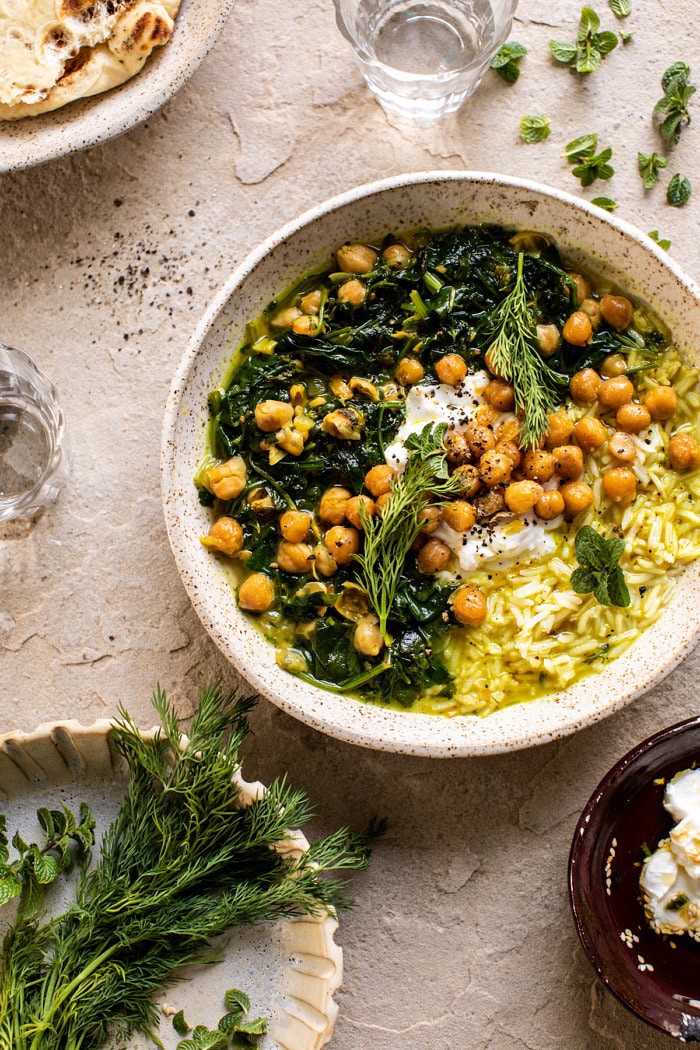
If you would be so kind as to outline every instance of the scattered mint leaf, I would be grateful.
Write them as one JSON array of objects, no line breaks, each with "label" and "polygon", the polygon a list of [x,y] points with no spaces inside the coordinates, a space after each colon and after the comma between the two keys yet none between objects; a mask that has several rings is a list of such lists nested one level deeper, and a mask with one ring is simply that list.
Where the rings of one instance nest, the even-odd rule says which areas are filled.
[{"label": "scattered mint leaf", "polygon": [[685,62],[675,62],[665,72],[662,78],[663,98],[658,101],[653,111],[653,117],[660,125],[661,134],[665,141],[677,144],[680,138],[683,127],[690,122],[688,103],[696,91],[696,87],[688,82],[692,72]]},{"label": "scattered mint leaf", "polygon": [[620,30],[619,35],[620,40],[623,45],[625,45],[630,42],[633,38],[633,32],[627,32]]},{"label": "scattered mint leaf", "polygon": [[219,1030],[212,1031],[202,1025],[197,1025],[190,1038],[183,1040],[178,1043],[178,1050],[228,1050],[228,1036]]},{"label": "scattered mint leaf", "polygon": [[[618,38],[614,32],[606,30],[600,31],[600,18],[591,7],[583,7],[581,14],[576,44],[550,40],[550,50],[555,60],[570,67],[580,74],[587,74],[593,72],[599,68],[604,57],[618,45]],[[624,3],[628,0],[614,0]]]},{"label": "scattered mint leaf", "polygon": [[631,0],[608,0],[609,6],[617,18],[627,18],[631,13]]},{"label": "scattered mint leaf", "polygon": [[661,238],[658,230],[653,230],[648,233],[649,237],[659,245],[663,250],[668,251],[672,245],[670,240]]},{"label": "scattered mint leaf", "polygon": [[243,1021],[244,1015],[241,1011],[234,1011],[226,1014],[218,1021],[218,1029],[225,1034],[229,1035],[235,1031],[237,1026]]},{"label": "scattered mint leaf", "polygon": [[189,1026],[185,1019],[183,1010],[179,1010],[172,1018],[172,1024],[175,1031],[178,1035],[185,1036],[191,1031],[191,1026]]},{"label": "scattered mint leaf", "polygon": [[692,191],[691,183],[688,178],[684,177],[677,173],[672,178],[667,188],[667,201],[669,205],[676,207],[681,207],[685,205],[690,198]]},{"label": "scattered mint leaf", "polygon": [[523,141],[530,144],[542,142],[548,138],[551,132],[550,121],[548,117],[540,115],[524,116],[520,118],[520,135]]},{"label": "scattered mint leaf", "polygon": [[643,184],[646,189],[652,188],[657,182],[659,171],[668,166],[668,159],[653,152],[648,155],[642,152],[638,152],[638,165]]},{"label": "scattered mint leaf", "polygon": [[252,1021],[242,1023],[236,1027],[236,1032],[243,1033],[249,1035],[261,1035],[266,1033],[267,1029],[267,1021],[263,1018],[259,1018]]},{"label": "scattered mint leaf", "polygon": [[512,84],[517,81],[520,75],[519,61],[527,54],[528,50],[525,46],[515,41],[509,41],[501,47],[492,60],[490,66],[508,85]]},{"label": "scattered mint leaf", "polygon": [[588,134],[571,141],[565,148],[564,156],[571,162],[584,158],[588,158],[594,154],[597,147],[597,134]]},{"label": "scattered mint leaf", "polygon": [[573,175],[580,180],[582,187],[590,186],[596,179],[609,180],[614,174],[614,168],[608,163],[612,156],[612,149],[608,147],[596,155],[584,159],[572,169]]},{"label": "scattered mint leaf", "polygon": [[618,563],[625,547],[623,540],[616,537],[606,538],[590,526],[583,526],[577,534],[575,542],[576,556],[580,566],[571,574],[571,584],[575,592],[581,594],[593,593],[600,605],[626,607],[630,605],[631,599],[622,570]]},{"label": "scattered mint leaf", "polygon": [[237,989],[231,989],[225,993],[224,1001],[227,1011],[239,1011],[245,1014],[250,1010],[250,1001],[248,996],[243,992]]},{"label": "scattered mint leaf", "polygon": [[609,212],[613,212],[618,206],[616,201],[608,197],[602,196],[593,198],[591,202],[601,208]]}]

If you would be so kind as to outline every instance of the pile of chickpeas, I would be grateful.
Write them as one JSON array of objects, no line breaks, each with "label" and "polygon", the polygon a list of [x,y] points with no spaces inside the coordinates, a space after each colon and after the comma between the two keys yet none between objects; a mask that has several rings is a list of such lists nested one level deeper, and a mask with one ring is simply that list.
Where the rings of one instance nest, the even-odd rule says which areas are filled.
[{"label": "pile of chickpeas", "polygon": [[[483,392],[483,403],[462,431],[450,430],[444,440],[446,456],[459,487],[457,498],[443,504],[428,505],[420,514],[424,524],[413,548],[419,572],[429,575],[446,570],[454,553],[444,541],[433,535],[442,523],[463,534],[503,513],[522,515],[531,512],[544,521],[584,513],[594,502],[594,490],[582,479],[585,455],[606,446],[616,463],[602,474],[602,491],[611,502],[626,505],[636,497],[637,478],[630,466],[638,454],[634,438],[654,420],[669,421],[678,409],[675,391],[666,385],[651,389],[638,401],[622,355],[614,353],[603,360],[599,371],[589,367],[575,374],[569,383],[572,400],[583,407],[597,405],[601,416],[585,416],[575,423],[564,409],[548,415],[548,428],[538,447],[524,452],[519,445],[520,420],[501,416],[515,412],[515,389],[490,367],[493,377]],[[391,499],[396,472],[392,466],[382,463],[371,468],[364,477],[364,492],[357,494],[342,486],[330,486],[323,494],[315,514],[290,508],[277,520],[280,536],[272,567],[293,575],[329,579],[361,550],[363,521],[382,514]],[[603,320],[616,330],[625,330],[633,319],[633,304],[623,295],[608,295],[593,300],[588,282],[581,274],[571,273],[577,287],[579,307],[569,315],[561,333],[556,325],[538,325],[538,344],[544,357],[552,355],[563,339],[574,346],[585,346]],[[269,456],[300,455],[317,419],[308,412],[324,404],[323,396],[307,403],[302,383],[290,388],[290,401],[265,400],[256,405],[254,418]],[[340,272],[348,275],[337,290],[338,300],[359,307],[368,293],[361,277],[374,267],[380,254],[368,245],[356,244],[340,247],[335,258]],[[301,298],[298,306],[287,306],[272,317],[271,328],[309,335],[319,334],[322,292],[314,289]],[[246,464],[236,456],[208,471],[207,489],[221,501],[236,499],[247,488]],[[450,604],[455,621],[468,627],[482,623],[488,613],[485,596],[476,586],[464,584],[451,593]],[[275,586],[270,576],[256,571],[243,580],[237,593],[240,608],[255,613],[266,612],[275,602]],[[202,543],[229,556],[245,559],[243,528],[235,519],[224,516],[214,522]],[[362,413],[349,404],[324,415],[319,426],[339,440],[362,440]],[[354,647],[364,655],[377,656],[385,646],[375,614],[369,611],[358,619],[354,632]],[[678,433],[670,439],[669,456],[674,469],[682,471],[700,467],[700,445],[690,434]],[[334,396],[344,401],[356,397],[379,398],[374,385],[364,378],[337,376],[328,381]],[[439,360],[434,367],[440,383],[459,387],[467,375],[466,362],[454,352]],[[424,378],[424,367],[415,355],[406,355],[396,364],[395,378],[400,387],[410,387]],[[385,264],[398,269],[407,266],[412,254],[404,244],[393,244],[381,253]],[[259,490],[248,494],[249,505],[267,514],[273,507],[268,496]]]}]

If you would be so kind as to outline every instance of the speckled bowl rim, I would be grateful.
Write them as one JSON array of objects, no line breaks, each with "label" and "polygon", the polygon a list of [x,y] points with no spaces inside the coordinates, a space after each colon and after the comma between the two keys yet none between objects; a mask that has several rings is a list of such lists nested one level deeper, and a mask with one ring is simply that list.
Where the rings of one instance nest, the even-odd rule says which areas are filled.
[{"label": "speckled bowl rim", "polygon": [[575,926],[582,946],[589,961],[608,990],[633,1014],[645,1023],[672,1038],[679,1038],[668,1027],[637,1009],[633,1002],[624,994],[601,961],[595,941],[589,936],[588,927],[578,908],[577,895],[578,872],[582,864],[581,854],[584,847],[590,821],[597,809],[605,803],[606,797],[617,781],[621,777],[645,755],[662,743],[693,728],[700,730],[700,716],[694,716],[656,732],[632,748],[609,769],[595,789],[585,806],[577,823],[573,838],[568,861],[568,895]]},{"label": "speckled bowl rim", "polygon": [[[310,209],[272,234],[248,255],[213,298],[193,334],[172,381],[164,413],[161,452],[161,479],[166,526],[176,564],[197,614],[215,643],[241,674],[278,707],[317,730],[355,744],[380,750],[433,757],[461,757],[503,753],[543,744],[571,734],[614,713],[655,686],[683,661],[700,639],[700,575],[697,565],[687,567],[693,571],[696,616],[682,619],[657,665],[638,681],[629,668],[629,682],[611,681],[611,670],[620,668],[639,642],[600,672],[543,699],[508,706],[484,718],[472,715],[449,718],[400,712],[366,704],[308,685],[278,669],[274,677],[290,678],[283,686],[268,680],[257,659],[244,659],[231,628],[217,612],[216,591],[198,586],[193,577],[180,507],[188,496],[169,494],[178,455],[175,440],[182,399],[190,373],[220,313],[239,286],[272,249],[289,240],[324,215],[373,196],[425,183],[456,182],[536,194],[579,212],[597,224],[607,224],[651,254],[669,271],[682,290],[700,304],[700,289],[658,245],[637,228],[582,199],[536,182],[487,172],[431,171],[394,176],[352,189]],[[614,694],[587,703],[585,710],[564,710],[560,702],[585,683],[591,683],[591,693],[598,694],[613,686]],[[522,729],[518,724],[518,709],[536,709],[544,725]],[[222,360],[231,355],[222,347]],[[235,613],[244,624],[243,613]]]},{"label": "speckled bowl rim", "polygon": [[[276,1017],[270,1036],[281,1050],[321,1050],[331,1039],[338,1013],[334,996],[343,981],[343,952],[334,939],[339,923],[333,913],[315,916],[303,915],[284,919],[288,962],[282,978],[286,1000],[284,1011]],[[119,775],[121,760],[110,737],[115,722],[103,718],[88,726],[72,719],[41,724],[31,732],[13,731],[0,735],[0,796],[12,798],[27,790],[60,786],[67,779],[100,779]],[[260,781],[247,782],[239,769],[231,780],[239,792],[238,797],[245,806],[264,795],[267,789]],[[308,851],[310,844],[302,832],[293,830],[274,846],[281,854],[299,855]],[[144,740],[152,740],[159,727],[139,730]]]},{"label": "speckled bowl rim", "polygon": [[236,0],[207,0],[218,12],[194,47],[184,40],[179,60],[171,62],[164,52],[176,42],[179,48],[182,35],[187,29],[182,16],[187,0],[183,0],[175,25],[172,39],[150,56],[142,70],[123,84],[103,93],[76,101],[49,113],[15,122],[0,121],[0,173],[23,169],[45,163],[51,160],[85,150],[114,138],[144,122],[169,101],[194,73],[215,44],[234,7]]}]

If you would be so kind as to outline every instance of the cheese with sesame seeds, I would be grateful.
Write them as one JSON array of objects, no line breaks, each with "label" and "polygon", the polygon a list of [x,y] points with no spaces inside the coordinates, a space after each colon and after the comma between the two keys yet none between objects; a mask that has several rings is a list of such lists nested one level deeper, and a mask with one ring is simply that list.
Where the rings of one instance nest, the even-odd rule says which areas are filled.
[{"label": "cheese with sesame seeds", "polygon": [[686,932],[700,940],[700,769],[690,769],[677,774],[667,785],[663,805],[678,822],[643,866],[640,882],[647,916],[652,928],[661,933],[681,934]]}]

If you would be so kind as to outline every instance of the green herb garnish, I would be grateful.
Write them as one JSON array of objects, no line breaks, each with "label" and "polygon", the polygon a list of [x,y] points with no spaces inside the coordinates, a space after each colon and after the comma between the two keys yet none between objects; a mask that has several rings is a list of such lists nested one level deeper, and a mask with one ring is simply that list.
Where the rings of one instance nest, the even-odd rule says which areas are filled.
[{"label": "green herb garnish", "polygon": [[609,197],[601,196],[599,197],[592,198],[591,202],[601,208],[609,212],[613,212],[618,207],[618,203]]},{"label": "green herb garnish", "polygon": [[556,61],[569,66],[580,74],[591,73],[599,68],[604,57],[618,45],[618,38],[613,31],[600,31],[600,18],[589,6],[582,9],[576,44],[572,44],[550,40],[550,50]]},{"label": "green herb garnish", "polygon": [[509,41],[502,46],[491,61],[490,66],[506,83],[510,85],[516,82],[520,75],[519,61],[528,53],[528,49],[523,45],[515,41]]},{"label": "green herb garnish", "polygon": [[643,184],[646,189],[652,188],[657,182],[659,171],[668,167],[668,159],[653,152],[649,155],[639,151],[638,156],[638,165]]},{"label": "green herb garnish", "polygon": [[631,13],[631,0],[608,0],[609,6],[617,18],[627,18]]},{"label": "green herb garnish", "polygon": [[183,1036],[187,1035],[192,1030],[185,1018],[183,1010],[180,1010],[172,1016],[172,1024],[173,1028],[178,1035]]},{"label": "green herb garnish", "polygon": [[660,246],[663,250],[668,251],[671,246],[671,241],[667,239],[661,238],[660,234],[658,230],[653,230],[648,233],[648,236]]},{"label": "green herb garnish", "polygon": [[614,174],[614,169],[609,163],[612,156],[612,148],[608,147],[596,155],[597,143],[597,134],[588,134],[578,138],[567,144],[564,155],[573,166],[572,174],[579,179],[583,187],[590,186],[596,179],[609,180]]},{"label": "green herb garnish", "polygon": [[390,617],[408,553],[424,524],[421,514],[433,497],[449,496],[459,491],[459,478],[450,477],[443,442],[447,428],[446,424],[428,425],[418,434],[409,435],[404,446],[410,453],[404,472],[393,484],[391,497],[381,517],[368,517],[362,507],[361,512],[364,534],[364,552],[354,558],[360,566],[360,580],[379,619],[380,630],[387,646],[391,644],[387,624]]},{"label": "green herb garnish", "polygon": [[683,907],[689,903],[689,899],[686,895],[681,893],[673,897],[666,905],[667,910],[674,912],[680,911]]},{"label": "green herb garnish", "polygon": [[671,65],[663,74],[662,85],[664,96],[656,105],[653,112],[654,119],[659,123],[662,136],[667,142],[678,143],[683,127],[690,122],[688,104],[697,88],[689,83],[691,68],[685,63],[680,61]]},{"label": "green herb garnish", "polygon": [[492,359],[492,371],[504,377],[514,388],[516,407],[524,416],[521,431],[521,445],[534,449],[548,429],[548,413],[559,403],[568,383],[566,378],[550,368],[539,351],[536,320],[530,304],[523,276],[524,254],[518,256],[516,280],[512,291],[495,309],[487,325],[486,332],[490,342],[487,353]]},{"label": "green herb garnish", "polygon": [[625,549],[624,541],[616,537],[607,539],[590,526],[586,525],[578,531],[575,541],[576,556],[580,566],[571,574],[571,583],[575,592],[581,594],[593,593],[600,605],[625,607],[630,606],[631,600],[623,572],[618,562]]},{"label": "green herb garnish", "polygon": [[523,141],[530,144],[542,142],[548,138],[551,132],[550,121],[548,117],[541,115],[527,115],[520,118],[520,135]]},{"label": "green herb garnish", "polygon": [[684,206],[690,198],[692,191],[691,183],[688,178],[684,177],[677,173],[672,178],[667,188],[667,203],[672,206],[677,207]]}]

